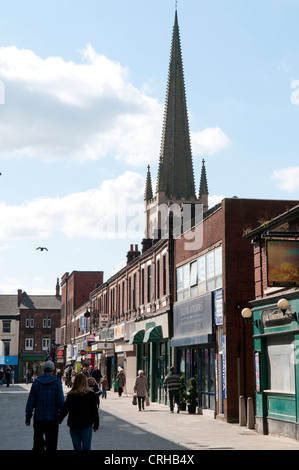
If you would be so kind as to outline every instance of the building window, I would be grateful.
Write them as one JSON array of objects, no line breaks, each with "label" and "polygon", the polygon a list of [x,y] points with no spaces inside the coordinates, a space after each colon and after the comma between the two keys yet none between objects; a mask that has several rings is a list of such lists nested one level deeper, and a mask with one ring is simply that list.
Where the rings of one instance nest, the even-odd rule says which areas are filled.
[{"label": "building window", "polygon": [[10,356],[10,340],[4,340],[2,341],[3,349],[2,351],[0,347],[0,354],[6,356]]},{"label": "building window", "polygon": [[51,317],[43,317],[43,328],[51,328]]},{"label": "building window", "polygon": [[148,265],[147,268],[147,301],[148,303],[151,302],[151,265]]},{"label": "building window", "polygon": [[47,351],[48,349],[49,347],[50,349],[50,338],[42,338],[42,350]]},{"label": "building window", "polygon": [[33,346],[34,340],[32,337],[28,337],[26,338],[25,339],[25,350],[33,350]]},{"label": "building window", "polygon": [[156,294],[156,298],[159,299],[160,297],[160,261],[158,258],[156,265],[156,287],[157,289]]},{"label": "building window", "polygon": [[163,263],[163,288],[162,295],[165,296],[167,292],[167,270],[166,255],[163,255],[163,259],[162,257]]},{"label": "building window", "polygon": [[144,282],[144,267],[142,267],[141,272],[141,303],[143,306],[144,302],[144,287],[145,289]]},{"label": "building window", "polygon": [[221,246],[201,256],[196,260],[182,266],[176,270],[176,277],[177,283],[176,287],[177,291],[177,300],[180,301],[204,294],[220,288],[222,287],[222,248]]},{"label": "building window", "polygon": [[3,320],[2,325],[2,333],[11,333],[11,321],[9,320]]},{"label": "building window", "polygon": [[26,317],[26,328],[34,328],[34,317]]}]

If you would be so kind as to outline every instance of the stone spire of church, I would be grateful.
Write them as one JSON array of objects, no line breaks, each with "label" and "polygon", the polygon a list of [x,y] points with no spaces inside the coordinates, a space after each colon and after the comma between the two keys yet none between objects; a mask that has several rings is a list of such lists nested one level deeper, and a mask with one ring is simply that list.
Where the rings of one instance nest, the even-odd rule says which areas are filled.
[{"label": "stone spire of church", "polygon": [[183,67],[177,11],[175,11],[175,18],[173,30],[166,99],[159,166],[156,192],[160,199],[176,201],[192,201],[196,200],[191,148],[189,130]]},{"label": "stone spire of church", "polygon": [[173,222],[173,226],[184,216],[182,212],[183,204],[191,204],[191,220],[196,212],[195,205],[203,204],[203,211],[207,210],[208,206],[207,184],[205,168],[203,163],[202,176],[202,182],[200,188],[200,200],[196,196],[189,128],[181,47],[177,10],[176,8],[173,30],[167,89],[161,147],[157,179],[156,194],[153,195],[150,173],[148,168],[145,191],[145,216],[146,220],[144,246],[150,246],[151,240],[159,239],[165,225],[165,220],[161,218],[161,206],[168,207],[169,214],[176,210],[178,221]]}]

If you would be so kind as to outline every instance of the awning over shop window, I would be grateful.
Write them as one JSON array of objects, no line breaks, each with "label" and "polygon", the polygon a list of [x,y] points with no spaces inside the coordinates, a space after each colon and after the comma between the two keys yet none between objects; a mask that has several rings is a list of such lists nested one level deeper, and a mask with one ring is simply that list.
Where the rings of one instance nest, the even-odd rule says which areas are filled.
[{"label": "awning over shop window", "polygon": [[161,340],[162,336],[162,328],[159,324],[159,326],[155,326],[148,329],[145,333],[144,337],[143,342],[158,342]]},{"label": "awning over shop window", "polygon": [[145,331],[143,328],[142,330],[136,331],[130,336],[129,344],[142,344],[144,340]]}]

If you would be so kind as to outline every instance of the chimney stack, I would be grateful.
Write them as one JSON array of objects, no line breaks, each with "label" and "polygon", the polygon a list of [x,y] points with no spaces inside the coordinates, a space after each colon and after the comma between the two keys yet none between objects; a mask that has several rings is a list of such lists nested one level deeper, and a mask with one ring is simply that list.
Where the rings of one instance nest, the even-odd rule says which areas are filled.
[{"label": "chimney stack", "polygon": [[130,244],[130,251],[127,252],[127,264],[128,264],[132,261],[139,256],[140,256],[140,251],[138,249],[138,244],[135,244],[135,249],[133,249],[133,244]]},{"label": "chimney stack", "polygon": [[21,302],[22,298],[22,289],[18,289],[17,294],[18,307],[20,307]]},{"label": "chimney stack", "polygon": [[56,297],[59,298],[60,296],[60,291],[59,278],[57,278],[56,289]]}]

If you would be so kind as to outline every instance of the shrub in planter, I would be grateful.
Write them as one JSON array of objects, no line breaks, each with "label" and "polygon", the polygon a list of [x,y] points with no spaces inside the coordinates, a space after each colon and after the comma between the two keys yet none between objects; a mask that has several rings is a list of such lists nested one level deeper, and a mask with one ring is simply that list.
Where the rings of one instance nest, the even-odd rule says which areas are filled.
[{"label": "shrub in planter", "polygon": [[180,384],[179,396],[180,406],[180,410],[185,411],[186,409],[187,396],[186,383],[185,377],[183,374],[180,378],[181,386]]},{"label": "shrub in planter", "polygon": [[198,403],[197,383],[195,378],[193,377],[192,377],[189,382],[190,385],[188,395],[187,394],[188,411],[190,414],[194,414],[196,411],[196,407]]}]

